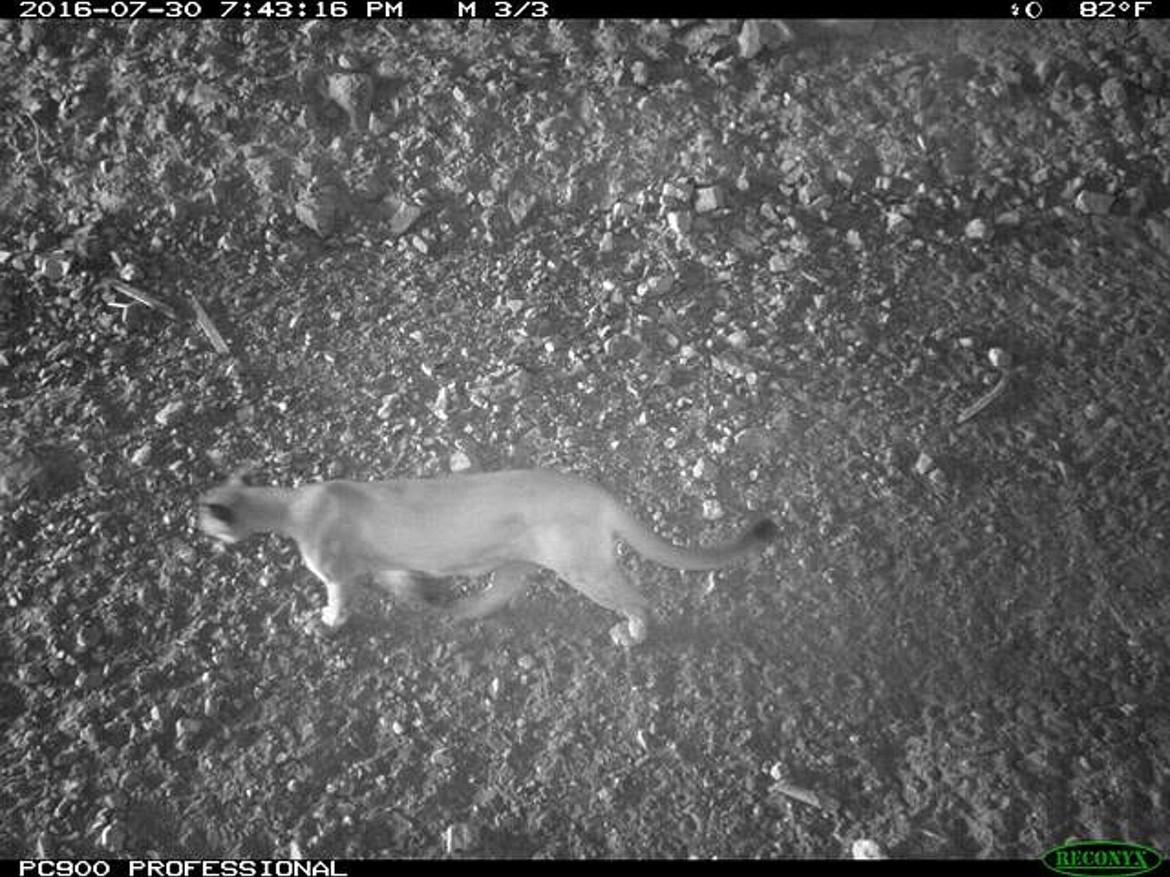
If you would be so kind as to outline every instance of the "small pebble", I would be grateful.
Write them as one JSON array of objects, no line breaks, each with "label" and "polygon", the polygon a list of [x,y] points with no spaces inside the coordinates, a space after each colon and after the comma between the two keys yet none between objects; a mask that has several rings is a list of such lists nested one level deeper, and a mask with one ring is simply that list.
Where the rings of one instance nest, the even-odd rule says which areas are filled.
[{"label": "small pebble", "polygon": [[721,186],[709,186],[698,189],[695,204],[695,211],[701,214],[714,211],[725,206],[726,198],[724,191]]},{"label": "small pebble", "polygon": [[104,849],[111,851],[120,851],[125,841],[125,831],[117,825],[110,824],[104,827],[99,836],[99,845]]},{"label": "small pebble", "polygon": [[661,276],[655,276],[647,279],[646,284],[646,289],[649,293],[657,295],[665,294],[673,287],[674,281],[673,277],[666,275]]},{"label": "small pebble", "polygon": [[713,481],[718,475],[718,468],[708,458],[700,458],[694,465],[692,469],[692,474],[694,478],[705,481]]},{"label": "small pebble", "polygon": [[1006,369],[1010,367],[1012,363],[1011,355],[1003,349],[998,347],[993,347],[988,350],[988,357],[990,362],[995,368]]},{"label": "small pebble", "polygon": [[468,850],[474,843],[474,831],[470,825],[461,822],[449,825],[444,833],[444,844],[447,854]]},{"label": "small pebble", "polygon": [[884,859],[885,856],[880,847],[876,842],[870,839],[859,839],[853,842],[851,849],[852,858],[856,860],[877,860]]},{"label": "small pebble", "polygon": [[148,441],[134,451],[131,457],[131,462],[136,466],[144,466],[150,461],[152,454],[152,446]]},{"label": "small pebble", "polygon": [[1107,215],[1110,211],[1114,202],[1114,196],[1107,194],[1081,190],[1077,195],[1074,202],[1075,207],[1083,213],[1098,215]]},{"label": "small pebble", "polygon": [[177,737],[181,738],[193,736],[199,733],[203,726],[203,722],[197,718],[185,717],[177,720],[175,724],[175,732]]},{"label": "small pebble", "polygon": [[676,235],[684,235],[688,233],[692,227],[693,223],[693,215],[688,211],[669,211],[667,214],[667,224],[672,233]]},{"label": "small pebble", "polygon": [[169,403],[162,409],[156,413],[154,418],[156,423],[160,426],[166,427],[172,425],[186,412],[188,407],[186,402],[182,400],[176,400]]},{"label": "small pebble", "polygon": [[1124,83],[1118,77],[1111,77],[1104,82],[1100,88],[1100,94],[1102,102],[1108,107],[1112,109],[1119,109],[1125,106],[1127,101],[1127,95]]},{"label": "small pebble", "polygon": [[76,637],[77,645],[79,649],[84,651],[89,649],[98,644],[101,638],[101,629],[98,625],[91,623],[85,623],[78,631]]}]

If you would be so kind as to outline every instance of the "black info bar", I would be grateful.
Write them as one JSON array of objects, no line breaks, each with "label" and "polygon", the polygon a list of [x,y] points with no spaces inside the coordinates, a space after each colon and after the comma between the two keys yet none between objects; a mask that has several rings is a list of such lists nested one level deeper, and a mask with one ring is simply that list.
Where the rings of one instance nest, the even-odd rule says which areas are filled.
[{"label": "black info bar", "polygon": [[[40,19],[224,19],[297,21],[429,19],[509,20],[571,18],[677,19],[688,13],[685,0],[15,0],[5,17]],[[1170,0],[951,0],[944,8],[905,0],[883,3],[878,15],[886,22],[924,18],[1015,20],[1023,27],[1034,26],[1050,19],[1078,19],[1086,22],[1164,18],[1170,8]],[[808,0],[784,4],[782,13],[788,19],[836,17],[832,20],[872,19],[875,14],[872,4],[863,5],[855,0]],[[740,8],[733,8],[724,0],[717,9],[722,18],[751,18],[758,13],[758,4],[747,0],[730,0]]]},{"label": "black info bar", "polygon": [[206,860],[192,859],[64,860],[40,859],[19,861],[16,871],[19,877],[360,877],[360,863],[323,859],[280,860],[250,859]]}]

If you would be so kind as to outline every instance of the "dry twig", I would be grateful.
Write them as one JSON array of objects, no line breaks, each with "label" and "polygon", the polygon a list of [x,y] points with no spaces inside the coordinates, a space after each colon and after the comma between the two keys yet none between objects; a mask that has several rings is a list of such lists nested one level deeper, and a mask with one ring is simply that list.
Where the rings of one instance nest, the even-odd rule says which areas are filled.
[{"label": "dry twig", "polygon": [[177,314],[168,304],[120,280],[110,279],[107,284],[117,291],[153,309],[158,310],[172,319],[177,319]]},{"label": "dry twig", "polygon": [[1006,392],[1010,379],[1010,372],[1005,372],[994,387],[975,402],[960,413],[957,419],[957,425],[961,425],[973,418]]},{"label": "dry twig", "polygon": [[230,351],[225,341],[193,293],[188,293],[200,327],[207,336],[215,350],[222,355],[228,355]]}]

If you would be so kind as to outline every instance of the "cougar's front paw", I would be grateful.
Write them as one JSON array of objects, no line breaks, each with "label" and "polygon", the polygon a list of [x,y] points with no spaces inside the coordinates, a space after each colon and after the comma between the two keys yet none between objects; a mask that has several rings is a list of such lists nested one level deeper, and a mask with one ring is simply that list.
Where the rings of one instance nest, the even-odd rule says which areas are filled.
[{"label": "cougar's front paw", "polygon": [[643,619],[631,618],[625,621],[615,624],[610,630],[610,637],[614,644],[621,648],[628,649],[635,647],[645,641],[647,634],[647,624]]},{"label": "cougar's front paw", "polygon": [[334,606],[327,606],[320,612],[320,622],[316,627],[319,634],[327,638],[336,635],[344,626],[349,619],[349,613]]}]

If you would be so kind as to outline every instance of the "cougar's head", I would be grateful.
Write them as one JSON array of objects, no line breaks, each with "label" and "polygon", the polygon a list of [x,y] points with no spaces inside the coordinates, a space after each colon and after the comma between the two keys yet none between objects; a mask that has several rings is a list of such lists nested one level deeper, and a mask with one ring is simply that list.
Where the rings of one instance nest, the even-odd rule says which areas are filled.
[{"label": "cougar's head", "polygon": [[239,478],[234,476],[228,482],[204,493],[199,500],[199,524],[201,529],[210,536],[226,543],[235,543],[247,537],[251,533],[241,515],[245,500],[245,492],[250,488]]}]

